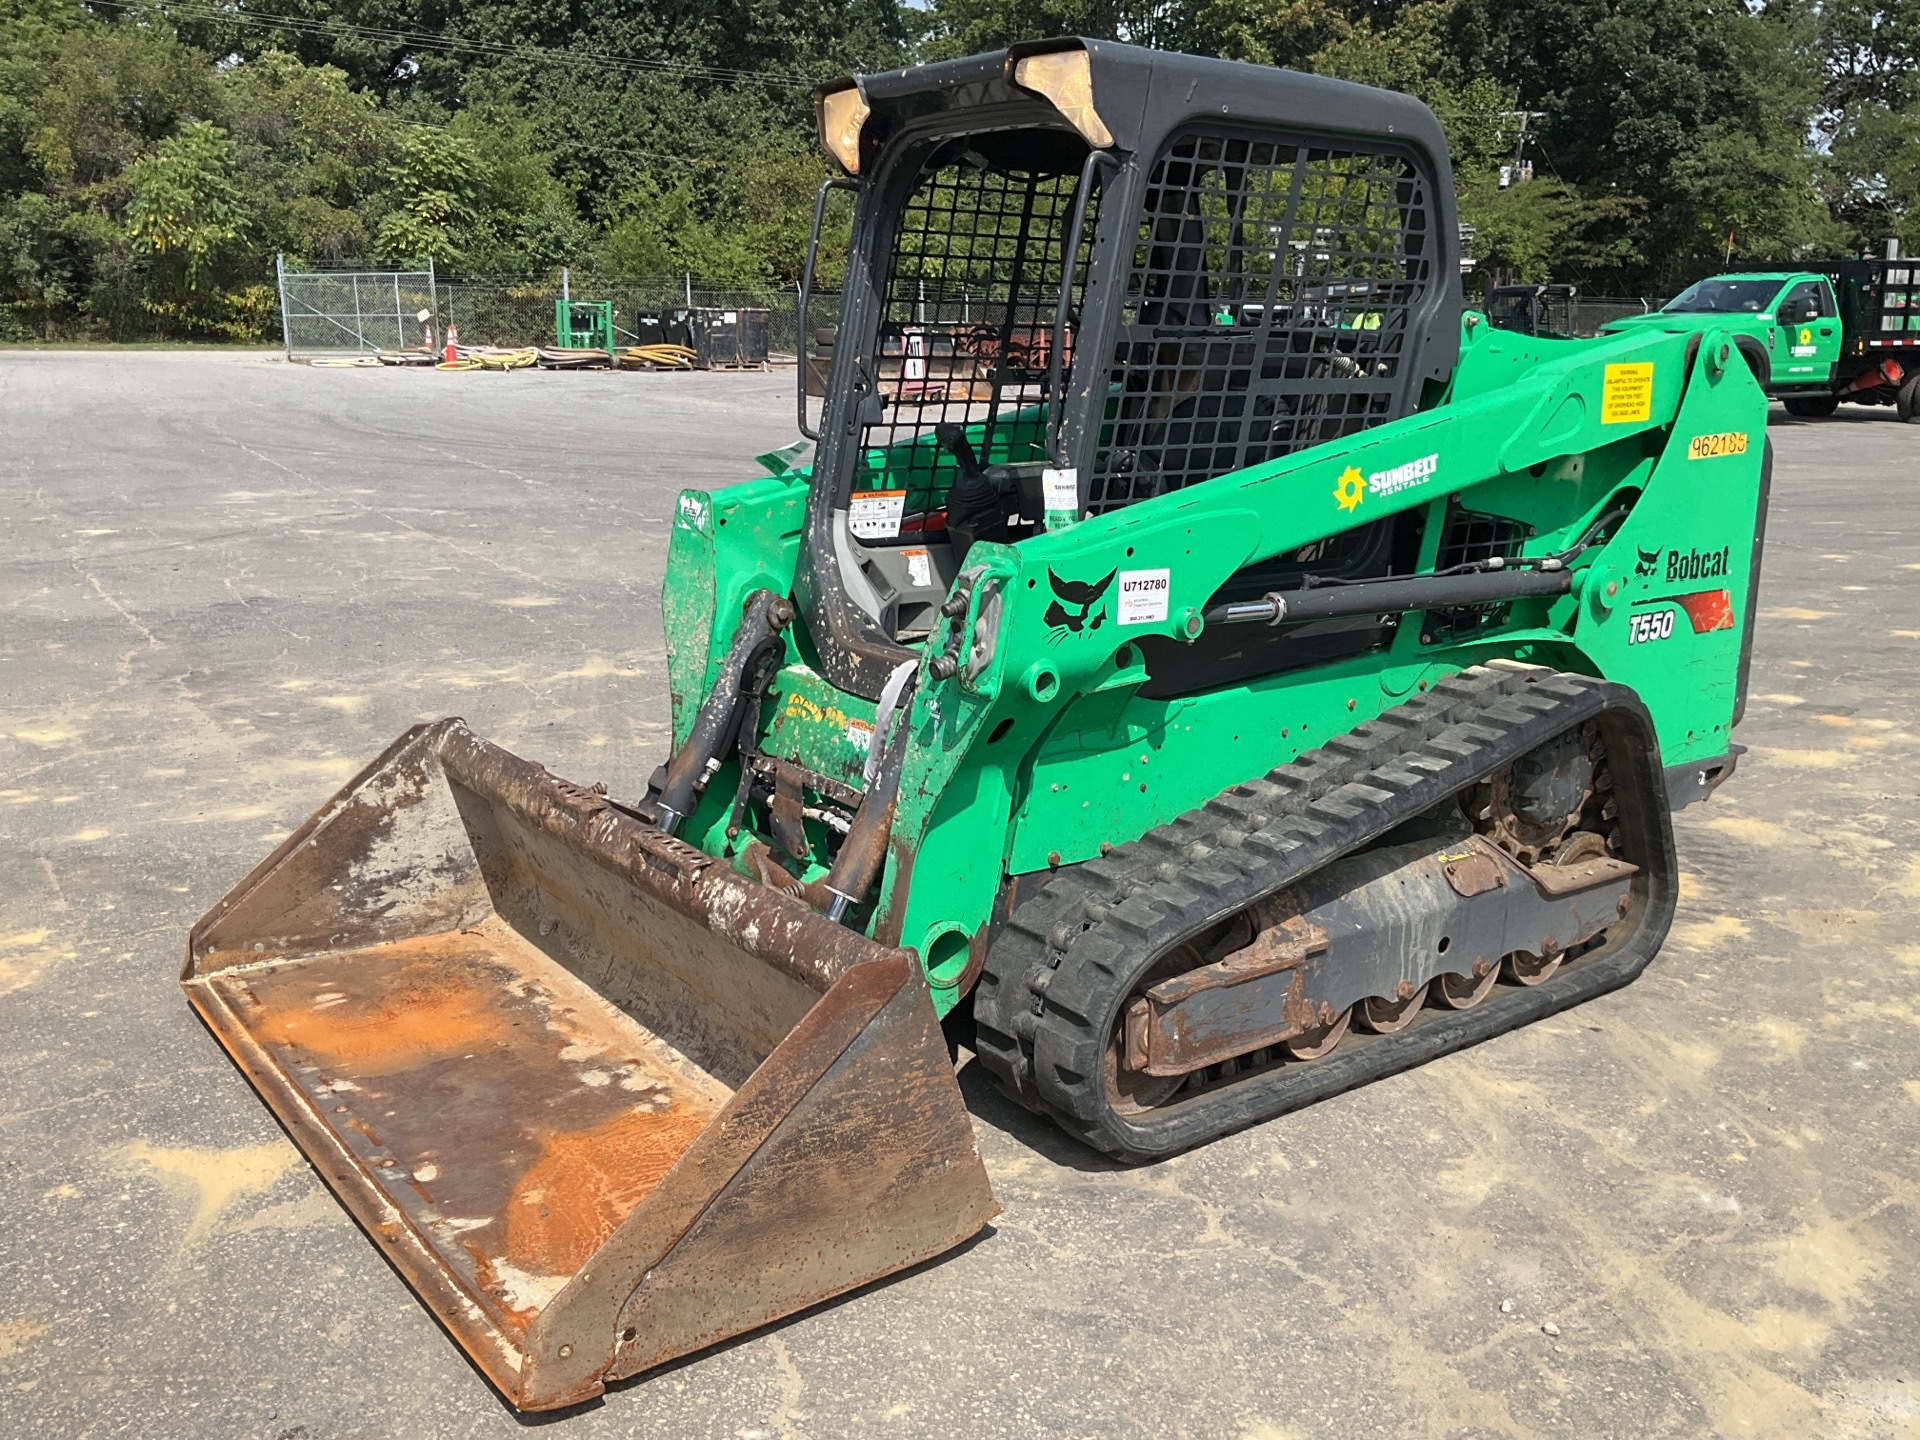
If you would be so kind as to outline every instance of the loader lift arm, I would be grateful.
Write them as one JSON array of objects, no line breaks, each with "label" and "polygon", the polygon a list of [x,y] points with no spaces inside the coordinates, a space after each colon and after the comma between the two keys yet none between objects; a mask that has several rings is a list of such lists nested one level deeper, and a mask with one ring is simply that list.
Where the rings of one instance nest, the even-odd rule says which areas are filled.
[{"label": "loader lift arm", "polygon": [[[926,948],[943,922],[974,930],[988,918],[990,894],[969,917],[944,885],[941,916],[923,928],[893,906],[903,863],[925,864],[953,807],[939,803],[998,726],[1031,766],[1051,768],[1049,746],[1028,747],[1093,708],[1132,711],[1104,728],[1164,731],[1174,711],[1201,712],[1222,704],[1278,737],[1300,694],[1269,685],[1148,700],[1155,667],[1192,656],[1269,591],[1235,600],[1235,578],[1338,537],[1359,512],[1373,520],[1405,516],[1422,525],[1427,558],[1411,573],[1278,592],[1300,620],[1498,604],[1530,622],[1445,648],[1423,643],[1411,624],[1312,683],[1352,689],[1354,672],[1373,679],[1355,695],[1354,720],[1477,656],[1542,646],[1565,667],[1612,676],[1627,664],[1664,737],[1669,766],[1712,762],[1727,753],[1736,693],[1716,654],[1688,656],[1719,716],[1705,728],[1659,721],[1700,703],[1685,673],[1659,684],[1673,657],[1626,644],[1635,599],[1661,587],[1635,571],[1651,537],[1672,534],[1708,504],[1715,523],[1747,540],[1758,503],[1755,466],[1734,455],[1717,467],[1687,457],[1699,434],[1752,434],[1758,461],[1757,392],[1749,376],[1679,337],[1623,337],[1543,359],[1536,341],[1469,324],[1459,375],[1446,403],[1398,422],[1007,546],[981,545],[970,554],[968,585],[925,640],[908,726],[920,740],[909,748],[878,915],[880,932]],[[1023,843],[1018,791],[1034,796],[1032,779],[1000,771],[997,794],[966,786],[972,802],[999,816],[979,823],[1011,833],[1011,873],[1089,858],[1110,834],[1140,833],[1233,784],[1245,759],[1209,748],[1182,759],[1143,793],[1111,765],[1106,834],[1051,818],[1037,822],[1044,841]],[[1119,618],[1112,588],[1092,609],[1108,612],[1101,628],[1074,633],[1054,623],[1060,579],[1122,580],[1154,554],[1172,558],[1151,619]],[[1536,532],[1503,555],[1477,560],[1469,575],[1437,565],[1450,503],[1478,504]],[[775,684],[787,711],[803,711],[827,692],[793,666]],[[1605,418],[1610,374],[1644,388],[1636,419]],[[1282,675],[1301,625],[1254,626]],[[1342,505],[1342,486],[1405,473],[1389,494],[1363,488],[1351,510]],[[1738,587],[1753,557],[1729,552],[1727,581]],[[944,674],[940,657],[957,652],[978,662]],[[1382,653],[1396,674],[1392,688],[1377,679]],[[833,704],[849,715],[858,701],[839,693]]]}]

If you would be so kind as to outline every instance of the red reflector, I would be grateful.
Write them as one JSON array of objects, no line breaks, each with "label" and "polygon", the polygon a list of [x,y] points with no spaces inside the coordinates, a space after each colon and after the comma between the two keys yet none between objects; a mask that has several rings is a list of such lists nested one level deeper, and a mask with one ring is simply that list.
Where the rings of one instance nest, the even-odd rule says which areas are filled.
[{"label": "red reflector", "polygon": [[1673,597],[1675,601],[1687,614],[1696,635],[1734,627],[1730,593],[1727,589],[1717,589]]}]

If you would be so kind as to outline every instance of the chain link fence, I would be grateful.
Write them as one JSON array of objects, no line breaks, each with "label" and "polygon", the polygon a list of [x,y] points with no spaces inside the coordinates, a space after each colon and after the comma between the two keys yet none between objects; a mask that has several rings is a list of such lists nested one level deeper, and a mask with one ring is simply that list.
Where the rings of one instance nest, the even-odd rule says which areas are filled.
[{"label": "chain link fence", "polygon": [[[462,344],[517,346],[555,343],[555,302],[563,297],[582,302],[611,302],[614,308],[615,341],[622,344],[644,343],[659,337],[642,331],[641,316],[668,316],[687,309],[728,310],[759,309],[769,313],[769,348],[775,359],[790,362],[799,352],[797,288],[720,286],[686,276],[648,280],[612,280],[571,273],[566,277],[507,278],[440,283],[438,309],[441,316],[458,326]],[[809,328],[832,327],[838,316],[838,295],[816,293],[810,300]]]},{"label": "chain link fence", "polygon": [[[575,301],[612,301],[616,341],[623,344],[640,343],[639,316],[669,316],[688,309],[763,309],[769,313],[769,347],[777,362],[790,363],[801,352],[797,324],[798,297],[796,288],[726,286],[683,276],[650,280],[607,280],[573,273],[565,283],[564,293]],[[438,289],[437,313],[456,324],[464,344],[518,346],[554,343],[554,304],[563,294],[563,281],[559,277],[507,278],[441,282]],[[1609,321],[1655,309],[1659,302],[1639,297],[1582,297],[1572,305],[1574,334],[1593,337]],[[817,292],[810,297],[808,323],[814,352],[830,339],[838,320],[839,294]],[[929,314],[937,308],[942,319],[962,316],[967,298],[958,293],[926,301]]]},{"label": "chain link fence", "polygon": [[1573,328],[1575,336],[1588,337],[1598,335],[1601,326],[1627,316],[1645,314],[1658,307],[1659,302],[1637,297],[1581,297],[1576,299],[1573,308]]},{"label": "chain link fence", "polygon": [[[769,319],[769,349],[776,363],[792,363],[801,352],[797,287],[731,285],[687,275],[649,279],[611,279],[564,271],[545,276],[440,280],[430,260],[424,270],[294,272],[278,266],[283,332],[288,358],[377,353],[420,347],[429,331],[444,344],[444,325],[451,320],[463,345],[518,347],[555,344],[555,301],[611,301],[617,344],[645,343],[660,337],[643,331],[641,316],[672,317],[689,309],[766,311]],[[1658,301],[1640,297],[1582,297],[1572,307],[1573,332],[1593,337],[1606,322],[1656,309]],[[831,344],[838,318],[839,294],[817,292],[809,299],[809,352],[818,355]],[[970,296],[927,297],[928,308],[965,315]]]},{"label": "chain link fence", "polygon": [[436,279],[431,262],[421,271],[348,271],[288,272],[282,256],[276,262],[284,347],[289,358],[368,354],[420,346],[436,323]]},{"label": "chain link fence", "polygon": [[[436,276],[431,260],[421,271],[293,271],[281,259],[276,265],[285,350],[289,358],[318,358],[419,348],[431,336],[444,344],[446,323],[457,325],[462,345],[517,347],[555,344],[555,301],[612,301],[616,342],[625,345],[659,339],[640,324],[642,316],[669,317],[689,309],[767,311],[770,349],[775,360],[790,363],[799,352],[797,287],[727,285],[685,275],[652,279],[608,279],[562,271],[552,275],[449,280]],[[830,331],[837,321],[839,295],[818,292],[810,300],[809,328]]]}]

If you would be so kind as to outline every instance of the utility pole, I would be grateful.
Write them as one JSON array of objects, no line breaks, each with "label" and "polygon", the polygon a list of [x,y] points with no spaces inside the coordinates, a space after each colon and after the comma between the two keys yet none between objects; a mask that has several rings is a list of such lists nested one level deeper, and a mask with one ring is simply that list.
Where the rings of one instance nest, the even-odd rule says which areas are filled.
[{"label": "utility pole", "polygon": [[1510,165],[1502,167],[1502,188],[1529,178],[1523,167],[1523,154],[1531,121],[1547,118],[1546,112],[1517,111],[1502,112],[1502,119],[1518,119],[1519,125],[1513,160]]}]

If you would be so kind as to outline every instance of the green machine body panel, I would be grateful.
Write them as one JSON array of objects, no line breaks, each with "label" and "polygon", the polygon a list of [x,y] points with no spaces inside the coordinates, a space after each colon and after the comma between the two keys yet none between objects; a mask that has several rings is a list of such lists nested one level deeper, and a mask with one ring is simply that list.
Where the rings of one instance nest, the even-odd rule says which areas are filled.
[{"label": "green machine body panel", "polygon": [[[1086,861],[1349,729],[1453,672],[1497,657],[1532,661],[1630,684],[1652,712],[1668,767],[1715,763],[1729,754],[1751,621],[1755,524],[1762,505],[1765,397],[1722,330],[1697,337],[1646,330],[1569,343],[1496,330],[1469,314],[1452,383],[1429,410],[1013,545],[979,544],[967,559],[978,576],[963,612],[943,619],[925,644],[907,722],[910,738],[886,870],[867,924],[876,938],[917,948],[939,1009],[950,1009],[1008,878]],[[1611,511],[1624,516],[1571,562],[1568,594],[1517,600],[1451,629],[1408,614],[1381,643],[1341,660],[1165,698],[1152,694],[1151,672],[1169,656],[1202,643],[1215,595],[1249,563],[1323,541],[1360,522],[1418,515],[1424,571],[1432,571],[1449,507],[1503,517],[1525,534],[1521,556],[1564,553]],[[747,594],[791,586],[809,472],[797,469],[680,500],[666,588],[677,742],[683,739]],[[875,702],[829,684],[811,661],[805,625],[795,625],[761,711],[760,749],[856,786],[874,722]],[[984,613],[992,622],[986,662],[942,683],[926,670],[955,634],[974,636]],[[724,805],[708,801],[685,833],[713,854],[739,856]],[[1094,600],[1063,607],[1060,582],[1096,583],[1112,577]],[[721,772],[707,795],[732,795],[733,771]],[[800,877],[825,873],[824,853]]]}]

